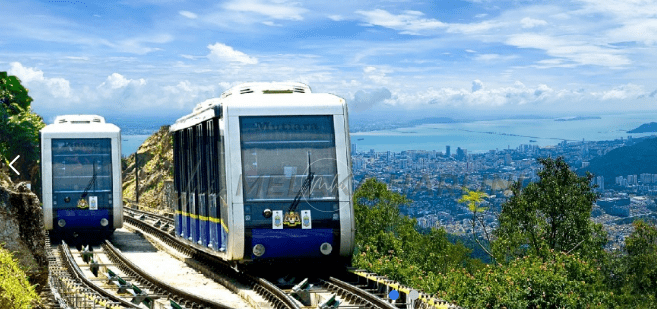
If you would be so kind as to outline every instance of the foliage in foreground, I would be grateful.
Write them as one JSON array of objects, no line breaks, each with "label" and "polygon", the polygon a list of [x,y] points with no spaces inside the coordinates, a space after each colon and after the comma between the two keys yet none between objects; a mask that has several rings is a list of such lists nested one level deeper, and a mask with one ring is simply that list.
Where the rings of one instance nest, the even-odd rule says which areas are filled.
[{"label": "foliage in foreground", "polygon": [[17,155],[21,156],[13,166],[19,168],[23,178],[31,178],[33,185],[38,185],[39,180],[37,175],[38,169],[37,165],[40,155],[39,136],[39,132],[45,125],[42,118],[31,111],[31,105],[32,99],[28,94],[28,90],[22,86],[20,80],[14,76],[8,76],[6,72],[0,72],[0,138],[0,155],[8,163],[14,159]]},{"label": "foliage in foreground", "polygon": [[[353,262],[355,266],[383,275],[466,308],[657,308],[657,227],[640,221],[634,223],[635,231],[627,238],[625,251],[608,253],[603,250],[606,234],[601,227],[592,223],[589,215],[594,197],[586,177],[576,177],[561,160],[542,159],[546,170],[541,172],[541,181],[522,190],[518,187],[503,211],[504,217],[500,218],[500,229],[492,239],[493,249],[502,260],[489,265],[467,258],[470,250],[460,244],[450,244],[443,229],[432,229],[429,234],[419,234],[415,227],[415,220],[399,214],[399,207],[409,203],[404,196],[388,190],[386,185],[373,179],[365,181],[354,194],[357,227],[356,242],[357,247]],[[471,203],[480,200],[464,200]]]},{"label": "foliage in foreground", "polygon": [[368,179],[359,187],[354,195],[357,228],[356,237],[356,253],[353,264],[359,267],[382,274],[406,284],[412,284],[416,279],[420,280],[429,273],[446,273],[452,269],[474,264],[469,258],[470,250],[459,243],[455,244],[450,243],[444,230],[433,229],[429,234],[421,234],[415,228],[416,220],[399,214],[399,206],[410,203],[405,197],[399,194],[388,190],[386,184],[379,182],[375,179]]},{"label": "foliage in foreground", "polygon": [[33,307],[39,299],[34,287],[30,284],[24,271],[20,269],[17,262],[12,256],[10,252],[0,247],[0,309],[24,309]]},{"label": "foliage in foreground", "polygon": [[450,271],[447,275],[428,276],[422,289],[438,294],[438,296],[457,305],[468,308],[607,308],[613,305],[613,294],[604,287],[604,279],[596,264],[582,260],[576,256],[563,253],[552,253],[544,258],[533,255],[515,259],[503,265],[487,265],[481,269],[472,273],[463,269]]},{"label": "foliage in foreground", "polygon": [[593,223],[589,216],[598,195],[592,191],[590,184],[592,176],[580,177],[572,171],[563,159],[560,157],[556,159],[546,158],[537,159],[543,168],[538,174],[540,180],[522,189],[520,183],[515,183],[512,188],[513,196],[503,204],[499,219],[499,227],[495,231],[496,240],[492,247],[497,259],[503,261],[520,257],[530,254],[546,258],[549,251],[572,253],[579,253],[583,258],[600,259],[604,256],[604,246],[607,241],[606,232],[602,230],[602,225]]},{"label": "foliage in foreground", "polygon": [[634,231],[625,241],[625,247],[624,252],[617,252],[610,254],[610,259],[607,265],[608,283],[610,287],[619,293],[617,300],[619,306],[634,308],[648,308],[653,309],[657,308],[657,225],[638,220],[633,223]]}]

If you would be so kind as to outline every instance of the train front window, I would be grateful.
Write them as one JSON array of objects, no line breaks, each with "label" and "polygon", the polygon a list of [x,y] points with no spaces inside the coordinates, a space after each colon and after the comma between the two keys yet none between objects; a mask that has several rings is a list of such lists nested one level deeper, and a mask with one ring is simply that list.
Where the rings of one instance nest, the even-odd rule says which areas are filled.
[{"label": "train front window", "polygon": [[271,201],[293,201],[311,171],[314,175],[310,189],[303,194],[304,198],[315,200],[337,200],[337,173],[335,143],[335,139],[332,116],[277,116],[273,117],[240,117],[244,198],[246,202]]},{"label": "train front window", "polygon": [[110,194],[112,189],[111,142],[110,138],[104,138],[100,139],[52,139],[52,144],[53,194],[65,193],[67,194],[78,193],[82,194],[86,190],[88,194],[95,193],[105,193]]}]

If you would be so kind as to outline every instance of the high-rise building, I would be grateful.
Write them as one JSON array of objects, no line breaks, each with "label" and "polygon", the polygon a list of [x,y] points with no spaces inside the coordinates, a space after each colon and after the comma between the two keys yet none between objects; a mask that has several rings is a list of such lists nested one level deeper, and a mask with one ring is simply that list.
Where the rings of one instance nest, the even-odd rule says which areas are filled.
[{"label": "high-rise building", "polygon": [[352,155],[356,155],[357,151],[357,145],[356,143],[352,143],[351,146],[351,153]]},{"label": "high-rise building", "polygon": [[505,153],[505,157],[504,161],[506,166],[510,166],[512,161],[512,159],[511,154],[507,153],[506,155]]},{"label": "high-rise building", "polygon": [[604,176],[596,176],[596,181],[595,179],[597,186],[598,184],[598,188],[596,188],[600,191],[603,191],[604,189]]},{"label": "high-rise building", "polygon": [[450,146],[448,144],[446,147],[446,156],[449,157],[451,156]]},{"label": "high-rise building", "polygon": [[630,185],[636,185],[638,184],[638,180],[637,175],[627,175],[627,183]]}]

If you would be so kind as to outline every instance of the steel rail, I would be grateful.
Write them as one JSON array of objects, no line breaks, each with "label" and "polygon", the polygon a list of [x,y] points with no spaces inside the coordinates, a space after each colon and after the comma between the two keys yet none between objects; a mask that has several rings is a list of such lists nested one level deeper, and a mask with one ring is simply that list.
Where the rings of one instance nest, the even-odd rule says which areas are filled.
[{"label": "steel rail", "polygon": [[[125,308],[137,309],[141,307],[140,306],[131,302],[127,301],[116,295],[100,287],[86,277],[84,273],[77,264],[67,244],[63,240],[60,247],[69,270],[75,277],[82,282],[88,287],[97,293],[97,294],[105,299],[110,300],[114,303],[118,304]],[[98,303],[104,306],[104,303]]]},{"label": "steel rail", "polygon": [[185,302],[179,302],[187,307],[196,308],[227,309],[231,309],[231,307],[219,302],[212,301],[169,285],[146,272],[141,269],[120,253],[107,239],[102,245],[103,248],[108,256],[112,261],[123,269],[125,273],[129,274],[138,279],[142,282],[156,288],[154,292],[163,292],[171,297],[187,301]]},{"label": "steel rail", "polygon": [[336,289],[338,292],[338,294],[346,294],[346,292],[353,294],[352,298],[357,298],[360,302],[364,302],[367,308],[374,309],[372,308],[385,309],[397,309],[397,307],[381,298],[366,291],[358,287],[352,285],[346,282],[340,280],[334,277],[329,277],[329,281],[321,280],[331,289]]},{"label": "steel rail", "polygon": [[[156,237],[178,251],[190,257],[201,264],[199,269],[230,277],[243,283],[251,287],[261,296],[271,304],[272,308],[299,309],[300,307],[288,294],[265,279],[238,272],[228,263],[216,256],[197,248],[192,247],[186,243],[182,242],[163,230],[154,227],[145,222],[128,215],[124,220],[127,223],[134,226],[139,229]],[[232,286],[226,286],[231,290],[233,290]],[[223,282],[215,279],[216,281]]]}]

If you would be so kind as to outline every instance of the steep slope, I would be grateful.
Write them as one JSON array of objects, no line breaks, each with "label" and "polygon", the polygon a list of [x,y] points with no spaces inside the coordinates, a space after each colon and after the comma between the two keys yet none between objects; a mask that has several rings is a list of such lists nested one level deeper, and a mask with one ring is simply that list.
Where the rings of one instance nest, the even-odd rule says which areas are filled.
[{"label": "steep slope", "polygon": [[[137,152],[138,156],[139,178],[139,203],[140,207],[151,210],[167,210],[170,205],[168,202],[170,198],[171,187],[173,176],[173,161],[172,138],[169,132],[169,126],[162,126],[159,131],[155,133],[144,142],[139,148]],[[135,155],[133,154],[123,160],[123,198],[130,201],[135,201]]]},{"label": "steep slope", "polygon": [[[28,189],[24,183],[14,184],[4,171],[0,170],[0,247],[10,252],[18,264],[28,277],[31,284],[36,286],[36,291],[48,290],[48,262],[45,250],[45,234],[43,214],[38,197]],[[10,291],[19,291],[26,295],[32,289],[10,287],[9,281],[19,276],[10,274],[4,269],[8,268],[4,264],[0,270],[0,291],[4,297]],[[2,305],[6,307],[6,297],[2,299]]]}]

